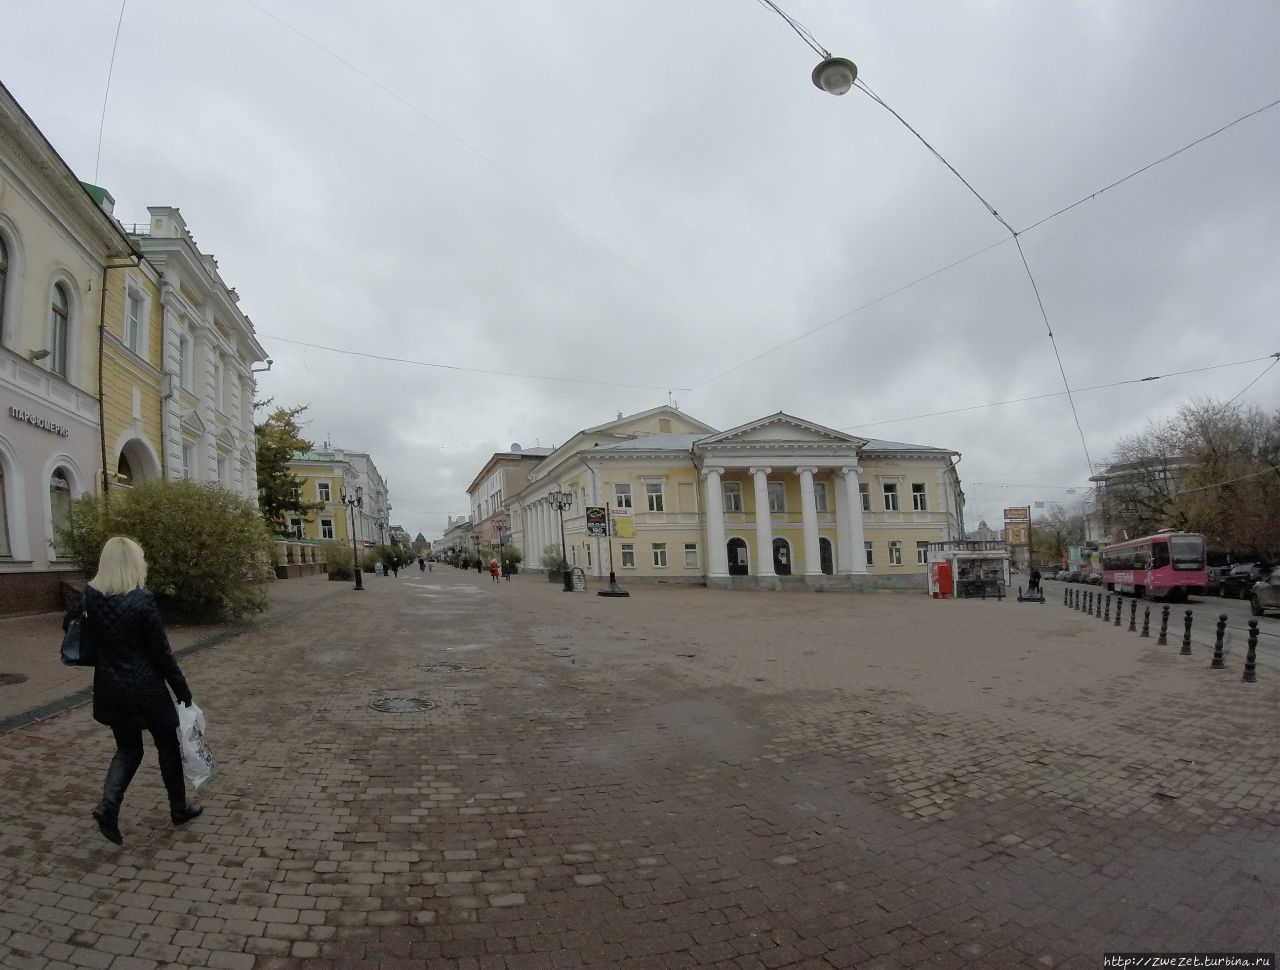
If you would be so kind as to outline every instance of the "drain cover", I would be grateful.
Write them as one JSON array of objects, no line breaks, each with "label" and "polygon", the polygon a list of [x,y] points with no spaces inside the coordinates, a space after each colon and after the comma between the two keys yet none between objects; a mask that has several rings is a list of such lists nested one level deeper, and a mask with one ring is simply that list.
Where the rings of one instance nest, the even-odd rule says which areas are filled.
[{"label": "drain cover", "polygon": [[386,713],[414,713],[429,710],[435,707],[435,703],[428,699],[417,697],[385,697],[372,700],[369,706],[375,710]]},{"label": "drain cover", "polygon": [[429,673],[456,673],[465,671],[468,669],[466,665],[460,663],[446,662],[439,662],[430,664],[420,665],[421,669]]},{"label": "drain cover", "polygon": [[26,682],[28,679],[27,675],[10,673],[0,673],[0,686],[16,685]]}]

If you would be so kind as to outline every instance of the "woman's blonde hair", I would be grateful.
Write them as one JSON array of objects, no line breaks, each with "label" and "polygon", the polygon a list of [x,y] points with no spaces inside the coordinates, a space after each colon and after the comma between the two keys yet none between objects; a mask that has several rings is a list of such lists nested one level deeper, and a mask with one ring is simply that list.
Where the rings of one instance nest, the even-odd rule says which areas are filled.
[{"label": "woman's blonde hair", "polygon": [[147,566],[143,551],[138,543],[128,537],[116,536],[107,540],[102,550],[97,574],[88,583],[103,594],[111,595],[129,592],[146,584]]}]

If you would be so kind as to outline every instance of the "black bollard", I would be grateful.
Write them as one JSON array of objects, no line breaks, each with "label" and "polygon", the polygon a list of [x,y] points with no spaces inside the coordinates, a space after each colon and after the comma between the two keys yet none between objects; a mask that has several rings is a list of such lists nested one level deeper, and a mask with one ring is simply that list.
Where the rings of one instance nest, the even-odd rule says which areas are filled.
[{"label": "black bollard", "polygon": [[1081,611],[1082,591],[1077,589],[1073,591],[1073,608],[1077,611]]},{"label": "black bollard", "polygon": [[1115,616],[1114,625],[1118,628],[1121,624],[1122,620],[1123,604],[1121,596],[1118,592],[1116,595]]},{"label": "black bollard", "polygon": [[1150,638],[1150,607],[1144,607],[1144,618],[1140,636],[1144,638]]},{"label": "black bollard", "polygon": [[1107,593],[1105,599],[1104,621],[1108,623],[1111,621],[1111,594]]},{"label": "black bollard", "polygon": [[1068,606],[1069,604],[1068,600],[1070,592],[1070,590],[1064,586],[1064,606]]},{"label": "black bollard", "polygon": [[1135,599],[1130,602],[1130,618],[1128,628],[1128,632],[1136,632],[1137,628],[1136,622],[1137,600]]},{"label": "black bollard", "polygon": [[1247,652],[1242,680],[1246,682],[1256,682],[1256,653],[1259,635],[1257,618],[1253,618],[1248,621],[1249,627]]},{"label": "black bollard", "polygon": [[1100,591],[1095,594],[1095,615],[1098,619],[1102,617],[1102,602],[1103,598]]},{"label": "black bollard", "polygon": [[1162,609],[1161,625],[1158,637],[1158,645],[1167,645],[1167,633],[1170,608],[1167,604]]},{"label": "black bollard", "polygon": [[1185,610],[1184,625],[1184,633],[1180,651],[1180,655],[1188,656],[1192,654],[1191,645],[1191,632],[1193,620],[1193,611],[1190,609]]},{"label": "black bollard", "polygon": [[1087,590],[1084,595],[1085,597],[1085,603],[1084,612],[1087,614],[1092,615],[1092,599],[1093,595],[1092,591]]},{"label": "black bollard", "polygon": [[1211,664],[1211,669],[1225,669],[1224,654],[1224,640],[1227,623],[1228,618],[1226,614],[1220,614],[1217,624],[1213,658]]}]

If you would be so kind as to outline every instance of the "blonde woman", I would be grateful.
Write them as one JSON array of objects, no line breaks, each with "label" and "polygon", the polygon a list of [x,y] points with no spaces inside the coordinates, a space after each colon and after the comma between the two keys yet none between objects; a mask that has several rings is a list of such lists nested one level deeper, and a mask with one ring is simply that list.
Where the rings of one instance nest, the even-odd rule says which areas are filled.
[{"label": "blonde woman", "polygon": [[101,803],[91,812],[103,836],[117,845],[124,843],[117,823],[124,794],[143,759],[143,729],[149,730],[158,753],[161,775],[167,792],[172,823],[180,826],[201,815],[202,807],[187,804],[179,741],[177,710],[166,688],[166,682],[179,702],[190,706],[193,696],[173,656],[155,598],[144,586],[148,569],[142,548],[132,539],[118,536],[106,541],[101,553],[98,571],[86,586],[80,602],[69,611],[63,627],[84,608],[83,633],[96,651],[93,697],[93,719],[112,728],[117,747],[106,776]]}]

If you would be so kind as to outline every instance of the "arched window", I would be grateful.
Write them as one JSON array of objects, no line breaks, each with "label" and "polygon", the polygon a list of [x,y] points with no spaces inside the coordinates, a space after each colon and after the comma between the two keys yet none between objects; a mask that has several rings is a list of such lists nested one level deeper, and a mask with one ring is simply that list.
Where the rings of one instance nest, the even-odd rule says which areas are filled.
[{"label": "arched window", "polygon": [[9,539],[7,520],[7,504],[8,498],[6,490],[5,474],[3,464],[0,464],[0,557],[12,557],[12,550]]},{"label": "arched window", "polygon": [[132,486],[133,482],[133,472],[128,458],[124,451],[122,451],[118,461],[117,472],[117,484],[124,486]]},{"label": "arched window", "polygon": [[8,251],[3,236],[0,236],[0,341],[3,337],[5,326],[5,305],[6,285],[9,268],[9,260]]},{"label": "arched window", "polygon": [[66,378],[68,367],[68,353],[70,304],[65,285],[57,282],[53,288],[51,304],[50,331],[51,370],[60,376]]},{"label": "arched window", "polygon": [[52,472],[49,485],[51,517],[51,530],[50,540],[58,558],[64,558],[67,550],[59,531],[69,529],[71,524],[71,485],[66,473],[61,467]]}]

